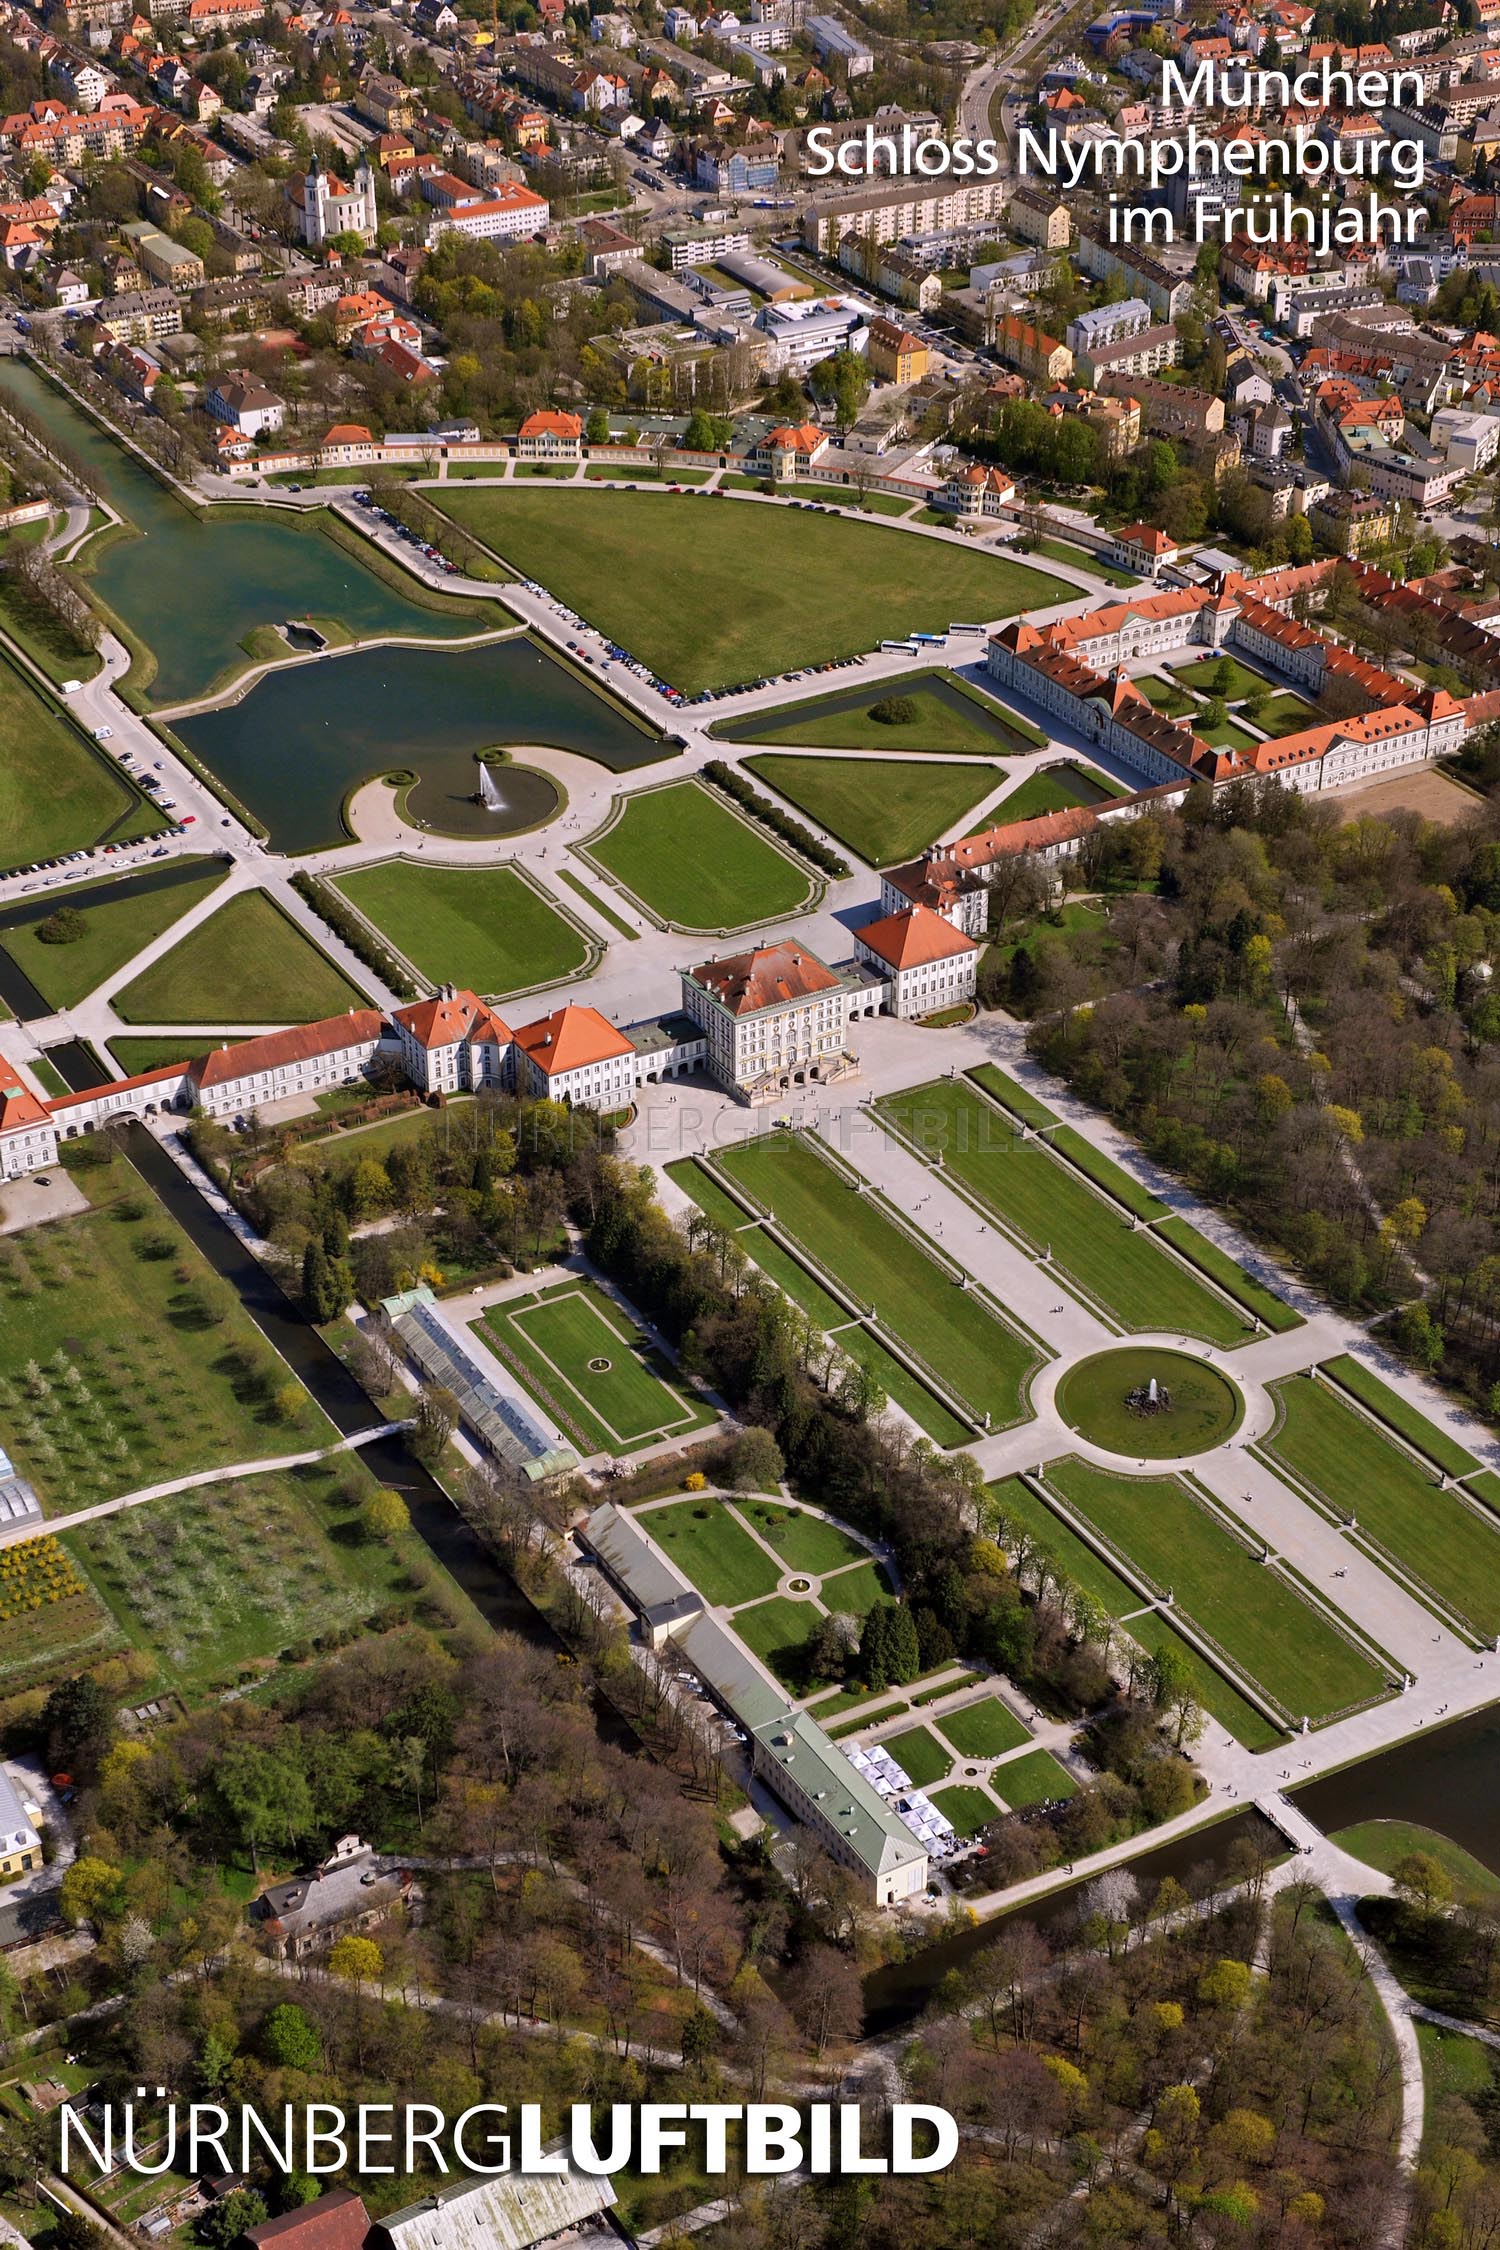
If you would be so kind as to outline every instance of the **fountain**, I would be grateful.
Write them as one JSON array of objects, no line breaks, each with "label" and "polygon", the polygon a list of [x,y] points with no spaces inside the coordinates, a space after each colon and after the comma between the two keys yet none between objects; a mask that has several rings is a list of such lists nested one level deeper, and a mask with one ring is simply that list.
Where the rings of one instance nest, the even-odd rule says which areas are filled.
[{"label": "fountain", "polygon": [[1141,1416],[1154,1416],[1171,1411],[1172,1399],[1171,1392],[1153,1374],[1146,1383],[1127,1392],[1126,1403],[1131,1413]]},{"label": "fountain", "polygon": [[505,799],[496,782],[489,762],[481,757],[479,761],[479,787],[476,793],[476,801],[488,812],[502,812],[505,808]]}]

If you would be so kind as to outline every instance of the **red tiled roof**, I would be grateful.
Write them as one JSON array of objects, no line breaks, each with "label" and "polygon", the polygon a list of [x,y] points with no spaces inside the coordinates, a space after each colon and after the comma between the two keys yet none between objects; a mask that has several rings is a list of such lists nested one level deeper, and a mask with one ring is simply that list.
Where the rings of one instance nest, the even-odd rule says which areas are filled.
[{"label": "red tiled roof", "polygon": [[359,2250],[361,2250],[371,2225],[361,2197],[345,2189],[333,2189],[304,2206],[268,2220],[246,2230],[245,2239],[261,2250]]},{"label": "red tiled roof", "polygon": [[527,417],[520,427],[519,436],[523,438],[552,435],[575,440],[581,437],[584,425],[580,417],[566,411],[540,410]]},{"label": "red tiled roof", "polygon": [[496,1012],[470,990],[460,989],[396,1009],[393,1020],[408,1031],[424,1049],[449,1047],[465,1039],[489,1040],[501,1045],[508,1044],[512,1036],[510,1028]]},{"label": "red tiled roof", "polygon": [[607,1059],[635,1053],[631,1041],[595,1009],[586,1005],[570,1004],[514,1031],[515,1042],[548,1077],[560,1075]]},{"label": "red tiled roof", "polygon": [[167,1079],[181,1079],[189,1068],[185,1062],[160,1067],[151,1071],[109,1081],[105,1085],[67,1094],[48,1101],[47,1108],[54,1115],[71,1107],[96,1101],[102,1097],[157,1083]]},{"label": "red tiled roof", "polygon": [[806,947],[788,940],[703,964],[690,972],[694,982],[713,995],[733,1015],[739,1016],[839,989],[839,980]]},{"label": "red tiled roof", "polygon": [[909,908],[882,918],[853,932],[857,940],[896,969],[905,969],[979,950],[977,941],[953,927],[924,905],[916,904]]},{"label": "red tiled roof", "polygon": [[383,1022],[379,1010],[349,1010],[347,1014],[280,1031],[217,1049],[189,1064],[188,1075],[200,1089],[330,1054],[379,1039]]},{"label": "red tiled roof", "polygon": [[0,1055],[0,1134],[47,1124],[49,1120],[49,1112],[40,1099],[24,1084],[14,1066]]}]

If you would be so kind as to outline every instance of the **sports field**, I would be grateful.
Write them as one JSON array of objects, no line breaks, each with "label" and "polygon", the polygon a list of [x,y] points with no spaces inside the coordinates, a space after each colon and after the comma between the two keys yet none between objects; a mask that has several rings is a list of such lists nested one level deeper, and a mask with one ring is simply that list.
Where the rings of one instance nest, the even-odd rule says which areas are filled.
[{"label": "sports field", "polygon": [[1382,1435],[1369,1419],[1318,1381],[1294,1376],[1272,1386],[1281,1411],[1280,1423],[1262,1443],[1263,1450],[1318,1492],[1339,1515],[1355,1514],[1361,1528],[1487,1639],[1500,1632],[1500,1530],[1452,1493],[1439,1490],[1434,1476]]},{"label": "sports field", "polygon": [[992,766],[924,760],[801,757],[777,754],[747,759],[744,764],[766,784],[873,867],[886,866],[914,856],[954,826],[1001,782],[1001,770]]},{"label": "sports field", "polygon": [[760,1227],[749,1224],[746,1216],[699,1161],[687,1158],[668,1165],[667,1174],[716,1223],[734,1232],[737,1244],[765,1276],[826,1332],[834,1334],[840,1350],[866,1370],[894,1404],[910,1415],[935,1442],[946,1449],[965,1442],[971,1431],[891,1353],[869,1329],[858,1324],[812,1273]]},{"label": "sports field", "polygon": [[946,1174],[959,1178],[981,1204],[1040,1251],[1050,1246],[1053,1262],[1129,1330],[1178,1330],[1224,1346],[1245,1341],[1249,1324],[1123,1216],[1035,1139],[1023,1140],[963,1080],[942,1080],[877,1100],[873,1112],[898,1127],[903,1137],[929,1157],[941,1153]]},{"label": "sports field", "polygon": [[1177,1608],[1200,1628],[1249,1679],[1257,1683],[1293,1717],[1325,1718],[1386,1689],[1387,1675],[1352,1646],[1277,1573],[1261,1564],[1177,1478],[1125,1476],[1070,1458],[1049,1464],[1046,1480],[1059,1496],[1160,1588],[1173,1592]]},{"label": "sports field", "polygon": [[863,1194],[821,1154],[814,1136],[774,1133],[722,1153],[721,1167],[773,1211],[780,1224],[862,1303],[873,1307],[887,1329],[979,1415],[988,1413],[995,1428],[1023,1419],[1025,1382],[1041,1356],[1037,1347],[990,1314],[889,1217],[874,1194]]},{"label": "sports field", "polygon": [[883,638],[945,629],[955,619],[989,622],[1063,600],[1072,590],[1051,575],[993,556],[841,516],[707,499],[688,506],[686,496],[593,489],[518,491],[474,486],[441,492],[441,506],[524,575],[532,578],[685,693],[758,679],[872,648]]},{"label": "sports field", "polygon": [[577,970],[588,955],[588,940],[520,875],[510,867],[441,867],[397,859],[343,876],[335,885],[419,971],[436,983],[451,982],[485,996],[499,996],[552,982]]},{"label": "sports field", "polygon": [[969,1759],[988,1758],[1018,1748],[1029,1739],[1028,1730],[997,1696],[991,1695],[937,1721],[940,1732],[959,1754]]},{"label": "sports field", "polygon": [[642,1512],[636,1519],[709,1603],[733,1608],[774,1593],[781,1575],[775,1560],[764,1552],[722,1500],[706,1496],[700,1499],[686,1499]]},{"label": "sports field", "polygon": [[591,1451],[622,1452],[660,1438],[685,1434],[714,1420],[711,1412],[656,1367],[644,1339],[614,1302],[581,1281],[534,1297],[491,1305],[474,1327],[483,1341],[489,1335],[502,1341],[535,1379],[546,1400],[577,1426]]},{"label": "sports field", "polygon": [[1076,1792],[1077,1784],[1062,1765],[1048,1751],[1038,1749],[994,1769],[990,1777],[991,1785],[1013,1810],[1036,1803],[1070,1797]]},{"label": "sports field", "polygon": [[728,930],[795,911],[811,897],[815,883],[810,869],[781,850],[725,800],[691,779],[634,793],[624,801],[619,817],[582,849],[660,920],[694,931]]},{"label": "sports field", "polygon": [[897,1736],[885,1738],[882,1744],[916,1786],[924,1789],[944,1779],[951,1769],[952,1756],[926,1726],[919,1725]]}]

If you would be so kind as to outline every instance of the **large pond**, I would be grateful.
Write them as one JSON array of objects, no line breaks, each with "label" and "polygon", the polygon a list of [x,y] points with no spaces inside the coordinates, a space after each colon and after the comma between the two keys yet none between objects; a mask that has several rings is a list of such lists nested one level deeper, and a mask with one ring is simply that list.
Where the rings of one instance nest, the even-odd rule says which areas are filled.
[{"label": "large pond", "polygon": [[479,778],[473,752],[496,744],[541,745],[577,752],[619,772],[661,757],[664,746],[530,639],[515,637],[466,650],[377,649],[334,656],[267,675],[234,704],[173,721],[174,731],[266,826],[273,848],[295,854],[342,841],[341,805],[358,783],[390,770],[411,769],[422,777],[409,802],[413,814],[448,832],[504,835],[547,819],[556,796],[539,776],[499,766],[494,774],[507,807],[483,830],[471,801]]}]

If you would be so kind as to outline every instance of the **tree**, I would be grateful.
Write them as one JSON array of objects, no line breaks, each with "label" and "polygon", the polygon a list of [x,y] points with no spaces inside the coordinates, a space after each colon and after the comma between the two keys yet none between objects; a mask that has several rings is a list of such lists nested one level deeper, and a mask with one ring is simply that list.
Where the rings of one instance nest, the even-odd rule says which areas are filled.
[{"label": "tree", "polygon": [[459,1421],[460,1413],[458,1401],[444,1386],[428,1384],[420,1392],[411,1439],[412,1449],[422,1461],[431,1462],[441,1457]]},{"label": "tree", "polygon": [[283,2003],[272,2010],[265,2023],[262,2035],[267,2054],[280,2067],[308,2072],[316,2069],[323,2060],[322,2042],[318,2031],[302,2009],[294,2003]]},{"label": "tree", "polygon": [[858,419],[869,395],[870,378],[867,364],[862,356],[842,349],[813,369],[811,379],[815,393],[827,401],[831,409],[836,430],[843,437]]},{"label": "tree", "polygon": [[41,1727],[46,1741],[48,1762],[53,1771],[67,1770],[77,1779],[92,1781],[114,1740],[115,1726],[113,1706],[100,1684],[86,1673],[61,1682],[50,1694],[41,1714]]},{"label": "tree", "polygon": [[769,1430],[753,1425],[740,1432],[732,1448],[728,1481],[736,1491],[774,1493],[778,1490],[785,1473],[785,1464],[780,1448]]},{"label": "tree", "polygon": [[913,698],[901,695],[884,696],[870,707],[869,717],[878,723],[889,726],[902,726],[912,724],[918,716],[918,708]]},{"label": "tree", "polygon": [[328,1956],[328,1968],[332,1975],[360,1987],[380,1980],[384,1972],[384,1956],[378,1944],[366,1937],[354,1934],[346,1934],[335,1941]]},{"label": "tree", "polygon": [[207,2207],[199,2222],[199,2233],[211,2250],[230,2250],[248,2230],[264,2224],[270,2214],[264,2198],[254,2189],[240,2188],[233,2190]]},{"label": "tree", "polygon": [[76,907],[64,906],[56,909],[36,926],[36,936],[40,942],[53,946],[72,944],[88,935],[89,924],[86,916]]},{"label": "tree", "polygon": [[610,424],[608,412],[602,405],[595,405],[589,412],[585,427],[585,438],[591,446],[608,445],[610,437]]},{"label": "tree", "polygon": [[304,1252],[302,1271],[302,1292],[304,1308],[310,1321],[318,1326],[334,1320],[347,1302],[347,1297],[340,1301],[335,1287],[334,1267],[320,1237],[311,1237]]},{"label": "tree", "polygon": [[120,1870],[101,1858],[90,1854],[80,1854],[64,1874],[59,1890],[59,1904],[65,1919],[76,1926],[88,1922],[97,1925],[104,1909],[116,1898],[122,1878]]},{"label": "tree", "polygon": [[291,1844],[313,1824],[311,1795],[305,1772],[293,1761],[290,1749],[275,1751],[247,1742],[231,1743],[220,1755],[214,1774],[214,1789],[224,1809],[250,1851],[254,1868],[259,1872],[259,1848],[269,1836],[279,1833]]},{"label": "tree", "polygon": [[389,1487],[381,1487],[366,1501],[360,1512],[360,1525],[366,1536],[372,1539],[394,1540],[410,1527],[410,1511],[400,1493]]},{"label": "tree", "polygon": [[1184,1651],[1172,1642],[1164,1641],[1151,1659],[1148,1674],[1148,1686],[1151,1700],[1162,1713],[1176,1718],[1175,1743],[1179,1749],[1190,1731],[1190,1724],[1196,1709],[1195,1684],[1190,1664]]},{"label": "tree", "polygon": [[1425,1915],[1430,1915],[1453,1899],[1453,1883],[1441,1862],[1431,1853],[1416,1851],[1403,1856],[1392,1869],[1392,1879],[1397,1892]]}]

